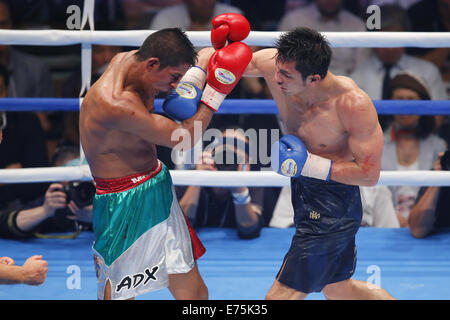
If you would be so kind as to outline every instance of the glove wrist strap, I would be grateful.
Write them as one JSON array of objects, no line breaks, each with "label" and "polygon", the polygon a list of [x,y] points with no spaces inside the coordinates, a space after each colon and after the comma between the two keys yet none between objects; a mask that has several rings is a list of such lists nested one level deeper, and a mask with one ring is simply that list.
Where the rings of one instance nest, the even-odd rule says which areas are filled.
[{"label": "glove wrist strap", "polygon": [[197,87],[198,88],[203,89],[204,85],[205,85],[206,79],[207,74],[205,70],[198,66],[193,66],[188,70],[182,78],[180,82],[187,82]]},{"label": "glove wrist strap", "polygon": [[226,95],[217,91],[213,88],[207,84],[203,92],[202,99],[201,97],[201,102],[202,102],[209,107],[215,112],[217,111],[222,103],[226,96]]},{"label": "glove wrist strap", "polygon": [[324,180],[329,181],[331,172],[332,162],[331,160],[312,154],[308,152],[308,157],[302,169],[301,174],[303,176]]}]

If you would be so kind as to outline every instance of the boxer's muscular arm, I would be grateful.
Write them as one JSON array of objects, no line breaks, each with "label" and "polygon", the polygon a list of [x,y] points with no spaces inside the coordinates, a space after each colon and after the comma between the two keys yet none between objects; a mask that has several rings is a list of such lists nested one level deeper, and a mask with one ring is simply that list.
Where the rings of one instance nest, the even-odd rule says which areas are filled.
[{"label": "boxer's muscular arm", "polygon": [[110,108],[110,112],[104,117],[106,126],[136,135],[144,140],[157,145],[169,147],[173,147],[181,142],[188,143],[191,147],[195,144],[194,137],[201,138],[199,134],[194,135],[194,122],[197,122],[197,127],[201,129],[203,134],[211,120],[213,112],[201,102],[196,114],[192,117],[180,123],[177,123],[161,115],[149,113],[140,100],[132,97],[120,99],[115,106]]},{"label": "boxer's muscular arm", "polygon": [[274,48],[269,48],[267,49],[263,49],[253,53],[253,57],[250,63],[245,71],[244,76],[251,77],[263,77],[267,85],[279,111],[283,119],[286,119],[288,113],[286,103],[286,99],[275,80],[274,76],[277,71],[275,63],[276,59],[277,50]]},{"label": "boxer's muscular arm", "polygon": [[337,109],[341,122],[348,134],[348,144],[350,151],[354,157],[354,161],[334,162],[332,168],[330,179],[339,182],[347,184],[365,186],[372,186],[376,184],[379,178],[383,145],[383,135],[374,106],[369,98],[363,93],[350,93],[340,101]]},{"label": "boxer's muscular arm", "polygon": [[276,69],[275,66],[275,58],[277,50],[273,48],[267,49],[262,49],[253,53],[253,56],[251,61],[244,72],[244,76],[251,77],[270,77],[270,75],[274,76],[273,75]]}]

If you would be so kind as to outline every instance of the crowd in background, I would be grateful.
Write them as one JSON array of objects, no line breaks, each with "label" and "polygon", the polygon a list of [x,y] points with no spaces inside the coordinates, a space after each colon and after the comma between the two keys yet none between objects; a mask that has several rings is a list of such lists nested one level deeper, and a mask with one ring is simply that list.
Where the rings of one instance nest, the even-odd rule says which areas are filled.
[{"label": "crowd in background", "polygon": [[[409,31],[450,32],[450,0],[260,0],[257,5],[252,0],[112,0],[96,0],[95,5],[95,30],[130,30],[143,29],[154,30],[170,27],[179,27],[187,31],[205,31],[211,28],[211,19],[218,14],[229,12],[240,13],[247,17],[254,31],[285,31],[302,26],[322,31],[405,32]],[[374,100],[448,100],[450,96],[450,48],[392,48],[334,48],[330,69],[332,73],[350,77]],[[181,205],[194,227],[235,227],[242,238],[258,237],[262,227],[290,227],[293,223],[289,188],[242,188],[238,190],[214,188],[179,188],[177,192]],[[0,97],[54,97],[79,98],[81,83],[81,46],[12,46],[0,44]],[[79,156],[74,150],[79,149],[78,112],[53,112],[8,112],[3,115],[3,141],[0,145],[0,169],[67,165]],[[425,237],[437,226],[450,227],[450,219],[444,214],[447,188],[428,188],[393,186],[361,187],[364,213],[363,225],[375,227],[410,227],[414,237]],[[380,121],[386,137],[381,170],[448,170],[440,163],[450,139],[450,124],[448,116],[380,115]],[[44,230],[43,221],[47,221],[46,226],[54,231],[47,219],[54,219],[56,210],[67,206],[69,219],[89,223],[89,209],[66,203],[62,184],[26,184],[0,185],[0,236],[7,237],[31,236],[38,225]],[[83,7],[83,0],[42,0],[24,1],[0,0],[0,29],[66,29],[67,7],[74,4]],[[222,129],[230,126],[243,129],[277,129],[284,133],[283,125],[276,115],[242,115],[215,115],[209,127]],[[270,99],[270,94],[263,80],[259,78],[244,78],[227,98]],[[92,45],[92,84],[98,79],[116,53],[131,49],[117,46]],[[381,7],[381,29],[368,31],[366,21],[370,14],[365,10],[371,3]],[[41,215],[30,225],[21,225],[20,213],[35,208],[45,208]],[[167,148],[158,147],[158,156],[171,169],[177,169]],[[271,165],[258,163],[240,170],[260,170]],[[202,163],[191,169],[214,170],[212,163]],[[431,206],[437,212],[431,219],[425,215]],[[247,194],[245,200],[236,198],[234,194]],[[13,227],[4,224],[15,220]]]}]

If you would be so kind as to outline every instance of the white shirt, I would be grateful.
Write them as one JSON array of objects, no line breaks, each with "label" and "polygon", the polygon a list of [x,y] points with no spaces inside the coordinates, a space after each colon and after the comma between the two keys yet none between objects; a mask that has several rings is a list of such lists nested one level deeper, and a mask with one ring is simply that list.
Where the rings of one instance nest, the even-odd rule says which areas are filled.
[{"label": "white shirt", "polygon": [[[384,134],[384,144],[381,165],[381,170],[387,171],[404,170],[430,170],[438,158],[438,153],[443,152],[447,149],[446,142],[441,138],[434,134],[431,134],[424,139],[420,139],[418,159],[412,164],[408,166],[404,166],[400,165],[397,156],[396,147],[396,143],[390,139],[392,127],[389,127]],[[414,186],[388,186],[392,194],[392,200],[396,209],[396,212],[406,218],[408,218],[411,209],[415,202],[420,187]]]},{"label": "white shirt", "polygon": [[361,197],[363,209],[363,216],[361,224],[363,226],[389,228],[399,228],[400,226],[392,200],[392,196],[391,192],[387,186],[378,185],[371,187],[360,187]]},{"label": "white shirt", "polygon": [[[408,218],[411,210],[415,203],[420,187],[418,186],[397,186],[395,190],[395,197],[394,202],[396,209],[397,214],[401,214],[404,218]],[[403,170],[408,171],[419,170],[419,162],[418,158],[415,162],[407,166],[401,165],[397,162],[397,170]]]},{"label": "white shirt", "polygon": [[[366,31],[365,24],[361,19],[342,8],[334,19],[329,20],[325,20],[320,13],[315,3],[313,3],[307,6],[299,8],[284,15],[281,20],[278,29],[281,31],[288,31],[298,27],[307,27],[322,32],[331,31],[336,32],[351,31],[355,32]],[[355,68],[359,64],[366,59],[370,53],[370,49],[366,48],[332,48],[333,55],[331,60],[330,71],[335,74],[348,76]]]},{"label": "white shirt", "polygon": [[[177,5],[171,6],[160,10],[154,17],[150,25],[150,30],[157,30],[161,29],[166,28],[178,27],[185,31],[187,31],[191,24],[191,20],[185,3]],[[220,3],[216,3],[214,11],[213,18],[218,15],[225,13],[237,13],[242,14],[242,11],[236,7]],[[206,26],[210,31],[211,28],[211,20]]]},{"label": "white shirt", "polygon": [[[446,100],[447,96],[444,83],[438,68],[432,63],[419,58],[414,57],[407,54],[403,54],[399,61],[391,68],[391,77],[393,78],[398,72],[410,72],[422,78],[427,86],[431,94],[431,98],[434,100]],[[382,97],[382,85],[385,72],[382,63],[373,52],[368,59],[356,68],[351,77],[358,85],[363,90],[374,100],[380,100]]]},{"label": "white shirt", "polygon": [[[399,228],[399,222],[397,218],[392,200],[392,196],[388,187],[379,185],[381,186],[367,187],[360,187],[363,212],[362,222],[361,225],[370,227]],[[293,226],[294,220],[294,212],[291,200],[291,187],[283,187],[278,198],[272,217],[268,227],[283,228]]]}]

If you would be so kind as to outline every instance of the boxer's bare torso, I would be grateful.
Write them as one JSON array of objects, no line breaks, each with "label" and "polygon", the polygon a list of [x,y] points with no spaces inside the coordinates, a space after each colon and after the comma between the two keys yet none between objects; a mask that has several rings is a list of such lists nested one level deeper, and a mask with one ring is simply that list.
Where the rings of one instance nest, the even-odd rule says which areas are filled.
[{"label": "boxer's bare torso", "polygon": [[80,114],[80,135],[83,148],[93,176],[100,178],[114,178],[147,171],[155,166],[157,162],[156,148],[155,144],[166,144],[169,132],[161,134],[161,123],[167,123],[168,120],[152,113],[154,109],[154,97],[161,91],[169,91],[172,84],[179,80],[189,66],[169,67],[156,72],[147,79],[140,79],[133,51],[117,54],[103,75],[91,88],[84,98]]},{"label": "boxer's bare torso", "polygon": [[309,152],[333,160],[332,179],[344,183],[362,185],[372,185],[378,180],[383,144],[383,137],[375,109],[369,97],[349,78],[341,76],[336,76],[329,72],[326,77],[314,86],[306,87],[301,75],[295,68],[295,62],[276,63],[276,49],[264,49],[255,53],[245,75],[250,76],[263,76],[276,102],[281,116],[289,134],[298,136],[305,144]]}]

